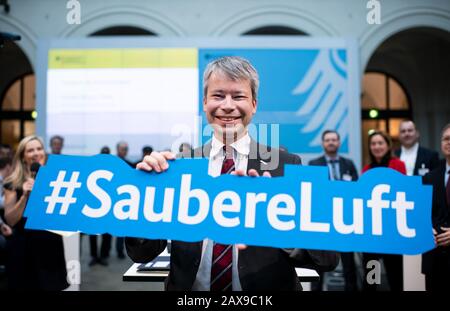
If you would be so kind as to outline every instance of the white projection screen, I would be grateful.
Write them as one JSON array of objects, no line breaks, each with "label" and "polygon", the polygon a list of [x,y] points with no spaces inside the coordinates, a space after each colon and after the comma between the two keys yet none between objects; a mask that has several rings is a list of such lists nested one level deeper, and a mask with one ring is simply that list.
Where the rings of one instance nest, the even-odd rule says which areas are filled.
[{"label": "white projection screen", "polygon": [[[162,48],[140,47],[137,40],[106,38],[110,47],[105,47],[105,39],[81,39],[58,41],[47,41],[42,44],[39,51],[38,106],[38,133],[48,141],[52,135],[62,135],[65,140],[63,154],[86,155],[98,154],[103,146],[109,146],[114,155],[116,144],[120,141],[126,141],[129,145],[128,159],[135,161],[139,159],[143,145],[150,145],[156,150],[171,150],[176,152],[179,145],[184,141],[196,146],[199,117],[199,76],[197,64],[197,50],[190,48]],[[119,42],[128,47],[118,47]]]},{"label": "white projection screen", "polygon": [[249,60],[258,71],[260,83],[257,110],[249,130],[252,137],[262,143],[274,146],[282,145],[292,153],[300,154],[304,161],[322,154],[321,133],[327,129],[335,129],[340,133],[342,144],[340,150],[343,155],[351,157],[360,168],[360,114],[357,42],[351,39],[339,38],[245,37],[235,38],[163,38],[139,37],[80,38],[39,40],[37,62],[37,133],[45,139],[47,144],[51,135],[62,135],[65,139],[63,154],[84,155],[98,154],[103,146],[109,146],[115,155],[115,145],[120,141],[127,141],[130,149],[127,158],[132,161],[140,160],[142,147],[147,144],[160,151],[169,149],[176,153],[181,143],[187,142],[196,147],[211,139],[211,130],[203,113],[202,74],[207,64],[214,59],[227,55],[241,56]]}]

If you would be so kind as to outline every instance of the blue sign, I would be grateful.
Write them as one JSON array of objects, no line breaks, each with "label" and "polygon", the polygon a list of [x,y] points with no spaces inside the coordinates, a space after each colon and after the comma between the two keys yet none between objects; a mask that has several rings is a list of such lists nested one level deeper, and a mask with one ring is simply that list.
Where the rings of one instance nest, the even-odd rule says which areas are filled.
[{"label": "blue sign", "polygon": [[79,231],[89,234],[109,233],[113,235],[158,239],[197,241],[207,238],[226,244],[241,243],[251,245],[275,247],[402,254],[420,254],[434,247],[431,220],[432,187],[422,185],[420,177],[408,177],[388,168],[379,168],[367,171],[358,182],[329,181],[327,167],[285,166],[285,177],[268,178],[243,177],[224,175],[214,178],[207,174],[208,163],[206,159],[183,159],[172,161],[167,172],[158,174],[134,170],[121,160],[111,155],[88,156],[50,156],[48,163],[40,169],[26,208],[26,228],[69,231]]}]

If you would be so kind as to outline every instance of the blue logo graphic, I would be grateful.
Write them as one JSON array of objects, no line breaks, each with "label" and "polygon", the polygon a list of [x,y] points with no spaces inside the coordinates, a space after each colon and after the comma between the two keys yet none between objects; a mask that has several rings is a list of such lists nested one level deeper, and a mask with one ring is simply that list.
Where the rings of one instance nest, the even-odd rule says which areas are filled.
[{"label": "blue logo graphic", "polygon": [[89,234],[109,233],[113,235],[158,239],[167,239],[187,241],[198,241],[208,238],[225,244],[239,243],[262,246],[364,252],[403,254],[418,254],[429,250],[434,247],[431,223],[431,187],[422,185],[420,177],[408,177],[388,168],[379,168],[368,171],[358,182],[329,181],[327,167],[285,166],[285,177],[267,178],[258,178],[224,175],[214,178],[207,175],[208,159],[184,159],[172,161],[167,172],[159,174],[134,170],[118,158],[110,155],[97,155],[92,157],[72,156],[51,156],[47,164],[39,172],[26,209],[26,227],[32,229],[79,231]]},{"label": "blue logo graphic", "polygon": [[[214,59],[225,56],[240,56],[249,60],[258,71],[260,79],[260,87],[257,112],[252,120],[255,125],[264,124],[279,124],[279,128],[273,132],[269,130],[257,139],[269,145],[275,146],[282,145],[288,148],[291,153],[322,153],[321,142],[321,135],[324,130],[331,129],[338,131],[341,137],[341,143],[340,152],[349,153],[349,111],[351,103],[349,99],[350,80],[347,65],[347,50],[334,48],[308,49],[199,49],[199,72],[203,72],[207,64]],[[203,93],[202,77],[200,77],[200,111],[202,111]],[[279,134],[280,141],[274,141],[274,136]],[[204,136],[201,141],[205,142],[210,137]],[[203,113],[203,124],[207,124],[206,119]]]}]

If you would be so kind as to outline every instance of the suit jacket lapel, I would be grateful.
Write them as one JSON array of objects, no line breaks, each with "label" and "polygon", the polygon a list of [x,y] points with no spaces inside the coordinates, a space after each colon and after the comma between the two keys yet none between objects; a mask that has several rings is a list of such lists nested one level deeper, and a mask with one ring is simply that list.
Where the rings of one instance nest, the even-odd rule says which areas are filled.
[{"label": "suit jacket lapel", "polygon": [[[413,174],[415,175],[417,174],[421,164],[425,162],[424,160],[425,160],[423,156],[424,156],[423,152],[421,152],[421,149],[419,145],[418,149],[415,164],[414,170]],[[430,169],[429,167],[428,169]]]},{"label": "suit jacket lapel", "polygon": [[248,160],[247,167],[247,173],[249,169],[254,169],[260,173],[261,175],[260,166],[260,159],[258,151],[258,145],[252,138],[250,142],[250,147]]},{"label": "suit jacket lapel", "polygon": [[318,159],[319,165],[324,166],[328,166],[328,164],[326,160],[325,156],[323,156]]},{"label": "suit jacket lapel", "polygon": [[446,166],[444,161],[443,164],[438,171],[436,190],[435,188],[438,198],[438,200],[442,200],[442,202],[445,202],[447,207],[449,207],[449,202],[447,202],[446,194],[446,190],[444,182],[445,180],[445,174]]},{"label": "suit jacket lapel", "polygon": [[346,164],[343,158],[341,157],[339,157],[339,163],[340,177],[341,181],[343,177],[343,175],[347,173],[347,169]]}]

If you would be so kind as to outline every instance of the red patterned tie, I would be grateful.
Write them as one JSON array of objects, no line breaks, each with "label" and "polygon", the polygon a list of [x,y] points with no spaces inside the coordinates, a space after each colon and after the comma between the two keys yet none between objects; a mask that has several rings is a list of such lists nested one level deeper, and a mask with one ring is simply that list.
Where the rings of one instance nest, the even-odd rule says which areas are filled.
[{"label": "red patterned tie", "polygon": [[[214,243],[213,252],[211,271],[211,283],[210,287],[211,291],[232,291],[232,245],[227,245],[216,243]],[[222,165],[221,174],[230,174],[235,168],[234,161],[232,156],[232,152],[227,152],[224,145],[224,150],[226,155]]]},{"label": "red patterned tie", "polygon": [[231,148],[230,146],[228,151],[225,145],[223,148],[225,155],[225,157],[223,162],[221,171],[221,175],[225,174],[229,174],[234,171],[235,167],[234,161],[233,159],[233,155],[232,146]]}]

